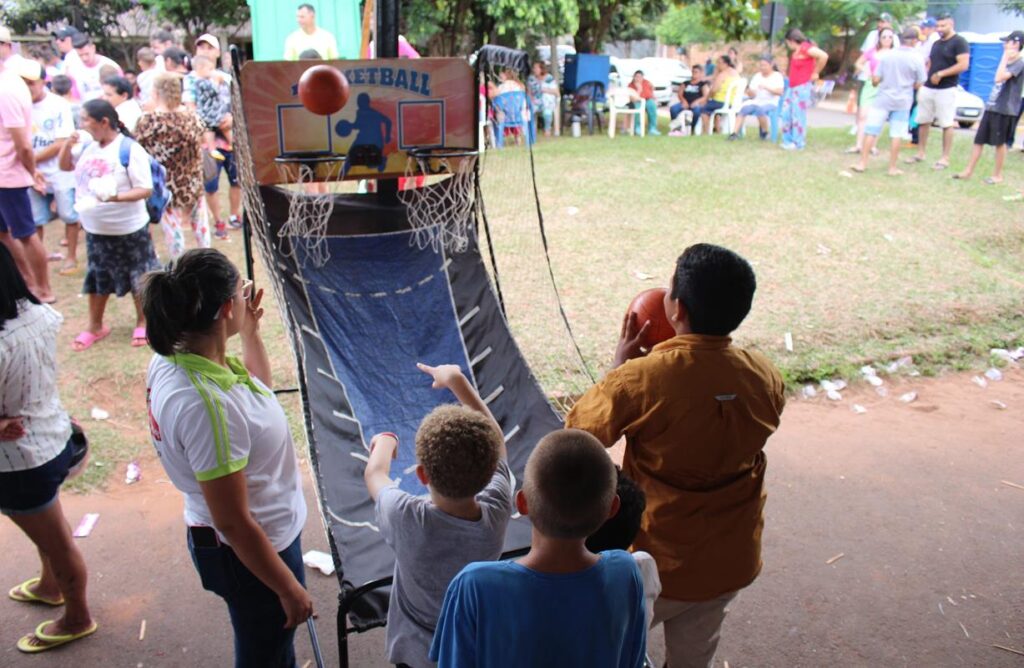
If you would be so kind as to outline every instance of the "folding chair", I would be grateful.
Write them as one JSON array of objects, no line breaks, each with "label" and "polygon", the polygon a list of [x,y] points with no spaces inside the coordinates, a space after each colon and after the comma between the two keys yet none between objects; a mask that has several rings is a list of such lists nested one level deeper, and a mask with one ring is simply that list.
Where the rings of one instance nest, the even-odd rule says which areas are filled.
[{"label": "folding chair", "polygon": [[535,121],[532,106],[525,91],[510,91],[496,96],[492,102],[495,111],[494,144],[497,149],[504,146],[505,133],[507,129],[517,128],[524,134],[527,144],[532,146],[535,140]]}]

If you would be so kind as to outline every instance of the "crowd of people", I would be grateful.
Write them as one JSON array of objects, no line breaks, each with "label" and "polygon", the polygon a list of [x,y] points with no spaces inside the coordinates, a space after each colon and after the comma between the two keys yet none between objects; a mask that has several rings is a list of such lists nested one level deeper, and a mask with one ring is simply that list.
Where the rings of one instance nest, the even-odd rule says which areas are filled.
[{"label": "crowd of people", "polygon": [[[132,295],[138,309],[132,346],[146,345],[145,322],[139,301],[140,278],[158,264],[148,224],[160,224],[170,260],[182,255],[189,235],[197,247],[209,247],[213,238],[229,240],[229,230],[241,228],[241,195],[232,147],[231,76],[217,66],[222,62],[219,39],[207,33],[196,39],[193,55],[183,50],[170,30],[160,29],[136,55],[137,71],[126,70],[99,52],[90,36],[70,26],[53,32],[53,44],[40,44],[15,54],[10,30],[0,27],[0,115],[3,127],[0,139],[0,237],[12,255],[30,289],[43,303],[54,303],[48,261],[60,262],[58,273],[63,276],[84,275],[83,292],[89,296],[89,323],[71,345],[82,352],[110,334],[103,317],[108,297]],[[47,225],[55,218],[63,221],[62,253],[47,254],[43,242]],[[146,201],[164,186],[171,203],[154,215]],[[228,173],[230,215],[222,217],[219,193],[222,173]],[[167,184],[154,183],[153,160],[163,168]],[[85,268],[80,264],[80,228],[85,231]]]}]

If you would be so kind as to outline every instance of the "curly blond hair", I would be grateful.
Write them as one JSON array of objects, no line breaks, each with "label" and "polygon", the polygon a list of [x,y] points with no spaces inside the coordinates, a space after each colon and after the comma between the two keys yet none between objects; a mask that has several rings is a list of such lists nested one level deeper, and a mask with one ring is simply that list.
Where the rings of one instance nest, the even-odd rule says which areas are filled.
[{"label": "curly blond hair", "polygon": [[416,433],[416,457],[426,472],[432,490],[441,496],[451,499],[462,499],[472,497],[486,487],[497,467],[503,437],[493,422],[482,414],[461,406],[443,405],[436,408],[424,418]]},{"label": "curly blond hair", "polygon": [[584,539],[600,528],[608,517],[616,490],[617,475],[614,465],[600,442],[592,435],[584,431],[572,429],[563,429],[552,432],[541,439],[530,456],[525,469],[523,489],[527,501],[529,518],[535,530],[547,537],[563,539]]},{"label": "curly blond hair", "polygon": [[181,105],[182,95],[182,83],[183,77],[176,73],[166,72],[156,76],[153,83],[153,93],[160,98],[169,109],[175,109]]}]

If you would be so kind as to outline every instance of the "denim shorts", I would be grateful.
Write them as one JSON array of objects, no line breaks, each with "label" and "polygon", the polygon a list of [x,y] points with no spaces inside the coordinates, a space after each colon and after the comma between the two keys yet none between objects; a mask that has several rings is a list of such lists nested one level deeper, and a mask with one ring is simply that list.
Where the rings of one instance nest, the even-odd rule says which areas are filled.
[{"label": "denim shorts", "polygon": [[741,106],[740,113],[744,115],[756,117],[769,117],[778,107],[777,103],[761,103],[749,102]]},{"label": "denim shorts", "polygon": [[60,487],[67,476],[72,462],[73,449],[70,441],[61,453],[53,459],[38,467],[20,471],[0,472],[0,513],[7,515],[28,515],[43,511],[56,501]]},{"label": "denim shorts", "polygon": [[25,239],[36,233],[36,227],[33,221],[31,204],[28,193],[31,187],[23,187],[19,188],[0,188],[0,232],[8,233],[15,239]]},{"label": "denim shorts", "polygon": [[[278,596],[251,572],[241,561],[230,546],[223,544],[216,547],[199,547],[194,545],[190,530],[187,536],[189,550],[204,589],[220,596],[227,604],[234,633],[235,667],[262,666],[269,668],[291,668],[295,665],[294,640],[295,629],[283,629],[286,618]],[[278,554],[300,583],[305,584],[300,537]]]},{"label": "denim shorts", "polygon": [[872,106],[868,109],[865,134],[876,137],[880,135],[885,122],[889,122],[889,137],[894,138],[903,138],[909,133],[909,124],[910,110],[889,111]]},{"label": "denim shorts", "polygon": [[230,187],[237,187],[239,184],[235,159],[234,155],[234,151],[220,148],[220,152],[224,155],[224,161],[216,161],[218,166],[216,176],[209,181],[205,182],[204,187],[206,194],[212,194],[218,192],[220,180],[221,170],[227,173],[228,180]]},{"label": "denim shorts", "polygon": [[29,189],[29,196],[33,221],[36,226],[46,225],[52,218],[50,207],[52,202],[56,202],[57,216],[66,224],[78,224],[79,216],[74,207],[75,201],[75,188],[59,190],[43,195],[33,189]]}]

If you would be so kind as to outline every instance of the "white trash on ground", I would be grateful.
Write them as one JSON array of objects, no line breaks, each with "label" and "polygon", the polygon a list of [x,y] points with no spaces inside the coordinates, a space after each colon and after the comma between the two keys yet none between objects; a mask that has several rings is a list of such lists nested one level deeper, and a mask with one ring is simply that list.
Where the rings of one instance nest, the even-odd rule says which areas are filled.
[{"label": "white trash on ground", "polygon": [[330,554],[315,550],[308,550],[303,556],[303,563],[308,567],[318,569],[323,575],[332,575],[335,571],[333,559]]}]

